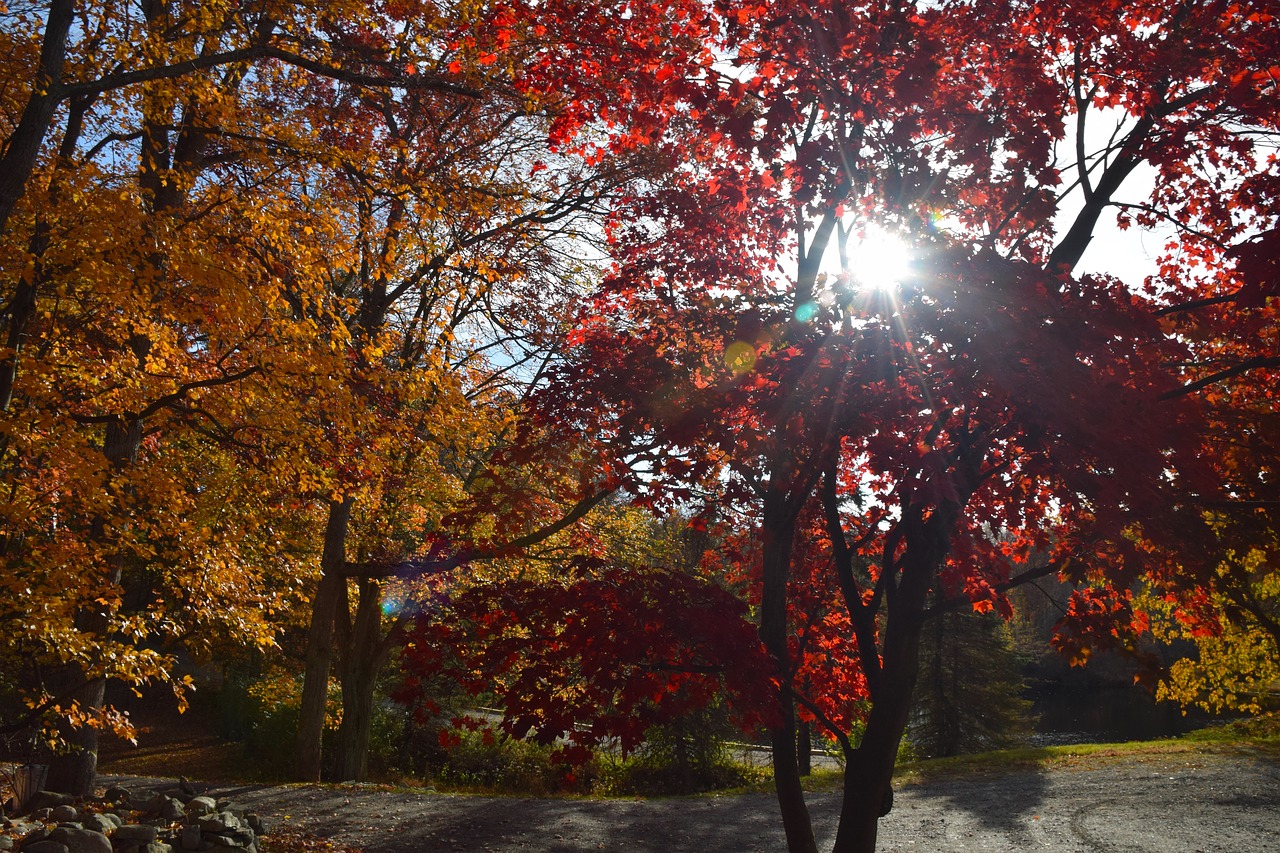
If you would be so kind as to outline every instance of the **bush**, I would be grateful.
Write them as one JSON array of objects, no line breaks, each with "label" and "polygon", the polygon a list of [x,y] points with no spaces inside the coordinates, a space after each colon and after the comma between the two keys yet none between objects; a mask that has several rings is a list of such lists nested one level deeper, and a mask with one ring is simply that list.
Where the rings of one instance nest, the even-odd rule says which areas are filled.
[{"label": "bush", "polygon": [[760,780],[767,773],[733,760],[727,747],[728,739],[734,732],[722,707],[712,706],[669,723],[649,728],[644,745],[632,757],[615,761],[607,770],[607,793],[622,795],[683,795],[743,786]]},{"label": "bush", "polygon": [[[265,776],[281,776],[284,768],[292,767],[295,758],[302,688],[300,676],[281,669],[271,669],[261,674],[236,673],[228,677],[219,696],[220,721],[224,737],[243,742],[246,755]],[[335,735],[341,718],[340,690],[336,684],[331,684],[327,700],[325,737],[327,741]]]},{"label": "bush", "polygon": [[596,775],[594,761],[582,767],[572,767],[556,759],[554,748],[510,737],[485,726],[472,731],[444,730],[444,737],[437,737],[437,748],[428,750],[432,757],[424,763],[429,778],[447,787],[475,792],[533,795],[561,793],[589,793],[594,785]]}]

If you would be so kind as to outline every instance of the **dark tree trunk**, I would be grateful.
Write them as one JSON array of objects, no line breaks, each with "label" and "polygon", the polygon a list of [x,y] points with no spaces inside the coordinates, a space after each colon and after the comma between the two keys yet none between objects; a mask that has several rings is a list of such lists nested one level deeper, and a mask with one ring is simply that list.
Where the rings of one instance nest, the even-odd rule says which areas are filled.
[{"label": "dark tree trunk", "polygon": [[[62,728],[61,734],[70,750],[51,758],[46,785],[47,790],[83,797],[92,796],[95,785],[99,743],[99,730],[93,726],[71,727]],[[141,446],[143,431],[141,419],[129,418],[109,421],[105,430],[103,453],[116,473],[122,472],[136,463]],[[103,709],[106,683],[104,678],[92,678],[80,667],[72,667],[64,675],[69,686],[81,685],[71,694],[90,715]],[[84,632],[104,636],[109,629],[109,614],[100,609],[84,609],[77,617],[78,627]],[[107,572],[102,582],[109,587],[122,583],[126,554],[118,550],[108,556]],[[96,518],[91,533],[95,541],[104,542],[109,533],[105,518]]]},{"label": "dark tree trunk", "polygon": [[350,637],[344,648],[340,672],[343,701],[343,715],[339,730],[334,779],[340,781],[365,781],[368,773],[368,755],[374,711],[374,701],[377,679],[385,660],[389,645],[381,630],[381,583],[372,579],[361,579],[356,618]]},{"label": "dark tree trunk", "polygon": [[816,853],[816,844],[802,786],[798,763],[796,718],[790,684],[790,663],[787,642],[787,586],[795,524],[794,515],[786,511],[785,496],[771,490],[766,496],[763,515],[763,578],[760,623],[761,640],[774,661],[782,687],[778,698],[780,723],[770,731],[776,793],[790,853]]},{"label": "dark tree trunk", "polygon": [[0,234],[4,233],[8,218],[25,190],[61,97],[62,73],[69,34],[74,21],[74,2],[70,0],[54,0],[50,4],[42,43],[38,79],[32,81],[32,92],[0,162]]},{"label": "dark tree trunk", "polygon": [[345,562],[346,535],[355,498],[349,495],[343,501],[330,501],[321,561],[321,579],[313,602],[307,644],[298,734],[297,776],[302,781],[320,781],[322,769],[322,748],[326,702],[333,651],[334,629],[338,606],[345,597],[346,579],[342,572]]},{"label": "dark tree trunk", "polygon": [[916,668],[890,670],[886,665],[885,693],[874,704],[860,745],[846,761],[843,797],[834,853],[874,853],[879,819],[890,811],[893,802],[892,777],[901,740],[909,718]]},{"label": "dark tree trunk", "polygon": [[[51,757],[45,785],[47,790],[79,797],[91,797],[95,789],[99,744],[99,730],[91,726],[64,728],[60,734],[70,750]],[[96,678],[88,682],[83,688],[72,695],[85,709],[102,709],[104,701],[106,679]],[[78,670],[70,676],[83,678],[83,673]]]},{"label": "dark tree trunk", "polygon": [[929,592],[937,571],[949,552],[951,534],[959,507],[945,504],[936,508],[927,520],[919,516],[903,522],[906,527],[907,552],[902,556],[900,577],[887,605],[882,652],[883,665],[861,744],[847,759],[840,821],[833,853],[874,853],[879,819],[892,809],[893,794],[891,783],[898,750],[910,717],[913,694],[919,668],[919,646]]}]

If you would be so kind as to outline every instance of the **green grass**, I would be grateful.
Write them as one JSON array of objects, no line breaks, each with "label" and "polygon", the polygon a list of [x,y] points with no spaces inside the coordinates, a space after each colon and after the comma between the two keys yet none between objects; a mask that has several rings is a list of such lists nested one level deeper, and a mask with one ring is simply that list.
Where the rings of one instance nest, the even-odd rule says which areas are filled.
[{"label": "green grass", "polygon": [[[1280,712],[1195,731],[1180,737],[1159,740],[1017,748],[944,758],[904,762],[895,771],[895,784],[906,785],[965,775],[994,774],[1045,769],[1093,768],[1115,761],[1154,759],[1167,756],[1218,753],[1262,755],[1280,759]],[[812,792],[840,791],[843,785],[843,775],[839,769],[817,769],[803,781],[805,790]],[[757,784],[723,793],[739,793],[772,790],[771,778]]]},{"label": "green grass", "polygon": [[1180,737],[1148,741],[1019,748],[907,763],[897,769],[894,777],[905,784],[956,775],[994,773],[1047,768],[1090,768],[1118,760],[1214,752],[1261,754],[1280,758],[1280,715],[1270,714],[1195,731]]},{"label": "green grass", "polygon": [[[1091,768],[1115,761],[1190,754],[1215,753],[1260,754],[1280,759],[1280,712],[1196,731],[1181,737],[1154,741],[1019,748],[900,764],[894,776],[899,785],[969,774],[989,774],[1053,768]],[[274,779],[244,753],[243,745],[206,736],[139,749],[114,751],[101,764],[102,772],[167,777],[182,775],[207,781],[285,781]],[[841,770],[820,768],[805,780],[806,791],[839,791],[844,783]],[[720,795],[773,791],[771,774],[760,768],[750,768],[746,774],[750,784],[715,792]],[[455,792],[495,794],[493,786],[451,785],[432,779],[433,789]],[[392,787],[411,790],[421,784],[417,779],[391,778]],[[523,792],[503,791],[509,795]]]}]

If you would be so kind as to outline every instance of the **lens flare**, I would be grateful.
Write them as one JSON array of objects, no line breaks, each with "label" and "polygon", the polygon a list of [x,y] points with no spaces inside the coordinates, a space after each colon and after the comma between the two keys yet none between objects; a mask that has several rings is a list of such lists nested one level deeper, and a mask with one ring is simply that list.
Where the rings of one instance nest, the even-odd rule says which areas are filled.
[{"label": "lens flare", "polygon": [[756,353],[753,346],[743,341],[736,341],[728,346],[724,353],[725,363],[734,374],[741,375],[754,368],[756,361]]},{"label": "lens flare", "polygon": [[819,313],[819,306],[817,302],[813,301],[809,301],[798,306],[795,310],[794,314],[797,321],[803,323],[808,323]]}]

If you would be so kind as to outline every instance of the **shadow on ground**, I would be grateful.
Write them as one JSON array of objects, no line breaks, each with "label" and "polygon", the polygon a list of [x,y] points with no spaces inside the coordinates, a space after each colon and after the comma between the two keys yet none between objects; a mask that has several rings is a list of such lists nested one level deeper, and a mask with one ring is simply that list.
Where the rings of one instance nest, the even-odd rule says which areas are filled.
[{"label": "shadow on ground", "polygon": [[1037,841],[1031,829],[1034,820],[1045,811],[1049,785],[1047,771],[1033,767],[1010,774],[952,778],[945,784],[930,784],[927,778],[911,790],[918,800],[965,823],[971,823],[984,833],[1003,838],[1022,849],[1035,846]]},{"label": "shadow on ground", "polygon": [[[490,798],[400,793],[359,786],[332,788],[305,786],[290,788],[256,786],[218,789],[217,793],[243,806],[273,815],[276,821],[374,853],[514,851],[528,850],[543,853],[576,853],[599,850],[625,850],[640,853],[706,853],[713,850],[776,851],[783,842],[775,798],[769,794],[645,800],[601,800]],[[817,821],[833,820],[836,809],[833,795],[818,795],[813,804]]]}]

